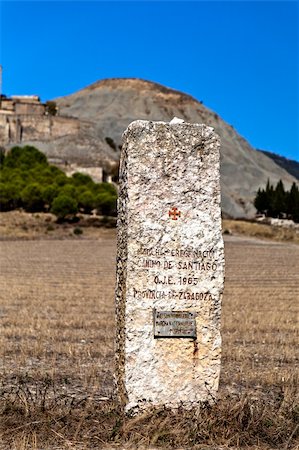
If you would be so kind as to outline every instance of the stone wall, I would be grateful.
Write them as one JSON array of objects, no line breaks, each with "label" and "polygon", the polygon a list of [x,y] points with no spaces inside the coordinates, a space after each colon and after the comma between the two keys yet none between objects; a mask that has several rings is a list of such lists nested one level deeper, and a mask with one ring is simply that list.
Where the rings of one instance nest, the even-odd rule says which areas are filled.
[{"label": "stone wall", "polygon": [[24,141],[29,141],[40,140],[45,141],[69,135],[78,135],[80,124],[79,120],[75,118],[48,116],[5,114],[0,114],[0,145],[5,145],[13,143],[21,143]]},{"label": "stone wall", "polygon": [[46,108],[44,104],[38,103],[25,103],[17,102],[19,103],[15,103],[14,108],[16,114],[28,114],[41,115],[45,114],[45,110]]}]

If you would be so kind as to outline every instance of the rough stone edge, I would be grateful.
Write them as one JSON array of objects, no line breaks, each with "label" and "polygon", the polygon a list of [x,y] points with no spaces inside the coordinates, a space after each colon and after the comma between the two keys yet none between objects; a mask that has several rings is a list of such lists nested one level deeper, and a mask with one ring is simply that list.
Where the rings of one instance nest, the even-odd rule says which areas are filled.
[{"label": "rough stone edge", "polygon": [[118,210],[117,225],[117,244],[116,267],[115,307],[116,324],[115,347],[115,382],[117,399],[123,409],[128,401],[125,384],[125,314],[126,292],[127,258],[127,238],[128,216],[127,201],[128,203],[127,180],[127,143],[124,136],[120,162],[119,177],[119,192],[117,210]]}]

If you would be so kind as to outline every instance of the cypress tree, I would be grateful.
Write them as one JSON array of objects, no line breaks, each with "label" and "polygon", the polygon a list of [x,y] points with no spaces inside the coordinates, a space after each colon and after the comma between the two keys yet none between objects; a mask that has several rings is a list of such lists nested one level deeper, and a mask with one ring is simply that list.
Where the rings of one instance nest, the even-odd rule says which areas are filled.
[{"label": "cypress tree", "polygon": [[282,180],[279,180],[274,191],[273,195],[272,212],[274,217],[282,217],[285,212],[286,214],[286,195],[284,187]]}]

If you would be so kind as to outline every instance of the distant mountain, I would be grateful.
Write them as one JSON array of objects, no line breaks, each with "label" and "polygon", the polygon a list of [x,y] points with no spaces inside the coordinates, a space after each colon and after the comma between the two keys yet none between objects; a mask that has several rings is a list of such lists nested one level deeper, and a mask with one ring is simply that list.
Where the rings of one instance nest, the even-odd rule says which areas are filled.
[{"label": "distant mountain", "polygon": [[263,153],[267,156],[271,158],[276,164],[283,168],[298,180],[299,180],[299,162],[284,157],[268,151],[262,150],[258,150]]},{"label": "distant mountain", "polygon": [[287,189],[296,179],[270,157],[263,153],[256,150],[215,112],[211,111],[200,102],[189,95],[153,82],[137,79],[112,78],[99,81],[73,94],[55,100],[59,108],[59,115],[78,118],[80,124],[79,131],[75,134],[66,134],[57,138],[27,142],[35,145],[47,154],[51,158],[58,158],[86,167],[106,166],[119,160],[122,134],[131,121],[137,119],[169,121],[174,117],[179,117],[190,123],[203,123],[213,127],[220,136],[221,140],[221,170],[222,208],[225,215],[233,217],[249,217],[255,214],[253,200],[258,189],[265,186],[269,178],[274,185],[281,179]]},{"label": "distant mountain", "polygon": [[221,167],[222,207],[225,214],[234,217],[248,217],[254,215],[255,209],[252,203],[257,189],[266,185],[268,177],[275,184],[280,178],[288,188],[295,179],[289,173],[264,154],[253,149],[248,142],[237,133],[232,126],[223,121],[218,114],[210,110],[191,96],[155,83],[138,79],[116,79],[101,80],[69,96],[56,99],[61,114],[78,118],[93,123],[94,128],[93,132],[101,143],[103,149],[109,145],[109,156],[115,159],[119,158],[119,148],[122,134],[130,122],[136,119],[157,120],[169,121],[175,116],[182,118],[187,122],[196,123],[204,123],[214,128],[221,138]]}]

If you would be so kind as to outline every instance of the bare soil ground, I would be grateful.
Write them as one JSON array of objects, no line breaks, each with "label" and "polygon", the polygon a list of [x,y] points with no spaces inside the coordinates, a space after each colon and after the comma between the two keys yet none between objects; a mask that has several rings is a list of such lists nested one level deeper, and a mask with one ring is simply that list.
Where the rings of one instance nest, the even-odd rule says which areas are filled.
[{"label": "bare soil ground", "polygon": [[37,239],[5,239],[0,242],[0,317],[1,321],[0,358],[0,449],[86,449],[147,447],[213,449],[243,448],[260,449],[298,449],[298,342],[299,246],[292,243],[267,242],[256,239],[226,236],[226,278],[222,320],[223,354],[219,401],[213,408],[205,406],[200,410],[188,412],[182,411],[154,410],[138,418],[122,417],[113,398],[113,366],[115,253],[116,249],[115,230],[95,229],[78,237],[68,232],[62,239],[42,239],[39,231]]},{"label": "bare soil ground", "polygon": [[[106,230],[114,227],[116,219],[98,216],[94,216],[79,214],[77,218],[79,222],[67,223],[67,222],[58,224],[54,215],[49,213],[27,213],[21,210],[15,210],[0,213],[0,240],[9,240],[20,239],[24,240],[39,239],[75,239],[73,238],[88,239],[97,238],[99,233],[98,229]],[[299,243],[299,226],[297,223],[296,228],[289,228],[239,220],[233,220],[223,219],[223,228],[224,234],[231,235],[256,237],[260,239],[265,240]]]},{"label": "bare soil ground", "polygon": [[101,216],[94,216],[79,214],[77,222],[71,222],[57,223],[56,217],[50,213],[27,213],[21,210],[13,210],[15,211],[3,212],[0,213],[0,240],[34,240],[81,239],[97,239],[100,233],[101,235],[110,234],[109,230],[115,227],[116,218],[108,218]]}]

